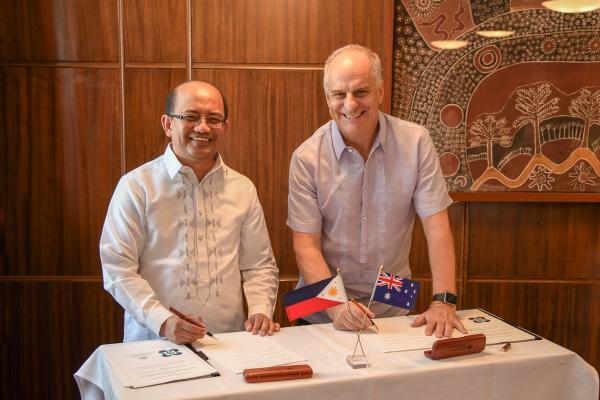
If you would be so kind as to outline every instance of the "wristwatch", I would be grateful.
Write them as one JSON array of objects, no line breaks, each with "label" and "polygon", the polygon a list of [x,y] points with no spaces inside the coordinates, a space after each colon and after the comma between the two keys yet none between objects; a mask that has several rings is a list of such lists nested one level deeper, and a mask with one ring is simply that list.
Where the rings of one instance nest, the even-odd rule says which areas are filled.
[{"label": "wristwatch", "polygon": [[433,295],[433,301],[440,301],[447,304],[455,306],[457,305],[457,295],[449,292],[446,292],[442,293],[438,293]]}]

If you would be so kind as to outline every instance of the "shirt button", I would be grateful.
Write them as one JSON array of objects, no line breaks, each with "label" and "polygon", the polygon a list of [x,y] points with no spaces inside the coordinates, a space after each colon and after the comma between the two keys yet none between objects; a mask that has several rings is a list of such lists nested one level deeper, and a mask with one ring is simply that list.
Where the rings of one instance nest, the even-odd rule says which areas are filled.
[{"label": "shirt button", "polygon": [[365,216],[363,216],[362,219],[364,221],[366,221],[367,217]]},{"label": "shirt button", "polygon": [[353,151],[352,147],[351,149],[350,147],[348,150],[349,153],[352,153]]},{"label": "shirt button", "polygon": [[363,190],[363,194],[367,195],[365,194],[367,194],[367,190]]}]

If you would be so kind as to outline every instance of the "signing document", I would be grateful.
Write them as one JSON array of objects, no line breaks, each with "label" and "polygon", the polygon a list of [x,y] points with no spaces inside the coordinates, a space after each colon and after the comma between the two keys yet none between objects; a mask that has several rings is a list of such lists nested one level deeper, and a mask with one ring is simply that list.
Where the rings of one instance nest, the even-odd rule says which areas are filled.
[{"label": "signing document", "polygon": [[210,358],[234,373],[239,374],[245,369],[267,367],[279,365],[283,365],[306,360],[307,359],[289,350],[278,343],[272,337],[255,335],[245,332],[239,332],[229,333],[225,336],[220,337],[218,341],[203,342],[199,341],[193,343],[194,348],[203,352]]},{"label": "signing document", "polygon": [[108,360],[124,387],[137,388],[176,381],[211,376],[218,376],[218,371],[192,351],[184,346],[175,344],[166,340],[155,340],[151,341],[130,342],[104,346]]},{"label": "signing document", "polygon": [[[424,335],[424,327],[410,327],[416,316],[411,316],[399,319],[393,319],[387,318],[375,319],[380,330],[380,334],[370,332],[362,336],[363,339],[384,352],[406,351],[431,348],[433,343],[439,339],[433,335],[429,336]],[[519,327],[510,324],[488,312],[481,309],[460,310],[457,313],[463,325],[470,334],[483,333],[486,337],[486,345],[534,340],[539,339],[539,337]],[[455,330],[452,337],[466,336]]]}]

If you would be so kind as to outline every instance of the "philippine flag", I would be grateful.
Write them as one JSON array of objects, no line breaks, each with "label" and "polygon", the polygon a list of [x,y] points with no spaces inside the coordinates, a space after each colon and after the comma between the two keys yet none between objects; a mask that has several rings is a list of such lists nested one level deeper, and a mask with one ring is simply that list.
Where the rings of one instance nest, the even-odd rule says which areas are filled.
[{"label": "philippine flag", "polygon": [[284,294],[283,300],[288,319],[292,321],[302,317],[348,301],[342,279],[340,275],[326,279],[303,287]]}]

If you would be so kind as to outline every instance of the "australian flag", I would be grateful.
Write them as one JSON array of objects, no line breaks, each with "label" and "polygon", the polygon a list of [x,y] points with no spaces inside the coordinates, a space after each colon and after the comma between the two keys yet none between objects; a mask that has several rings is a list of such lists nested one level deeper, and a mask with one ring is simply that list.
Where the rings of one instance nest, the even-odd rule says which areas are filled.
[{"label": "australian flag", "polygon": [[418,282],[407,279],[403,279],[396,275],[382,271],[379,275],[376,283],[376,287],[373,300],[410,310],[414,309],[416,304],[418,291],[420,286]]}]

